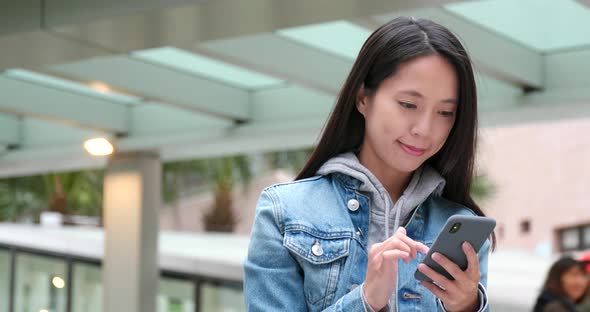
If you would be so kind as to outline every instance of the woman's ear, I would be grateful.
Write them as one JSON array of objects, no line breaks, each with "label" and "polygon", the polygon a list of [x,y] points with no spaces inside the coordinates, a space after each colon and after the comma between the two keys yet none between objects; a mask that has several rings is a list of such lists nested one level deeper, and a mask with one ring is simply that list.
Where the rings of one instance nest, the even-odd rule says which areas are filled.
[{"label": "woman's ear", "polygon": [[357,93],[356,99],[355,103],[356,103],[357,110],[364,116],[367,109],[368,99],[368,97],[365,90],[364,85],[362,85]]}]

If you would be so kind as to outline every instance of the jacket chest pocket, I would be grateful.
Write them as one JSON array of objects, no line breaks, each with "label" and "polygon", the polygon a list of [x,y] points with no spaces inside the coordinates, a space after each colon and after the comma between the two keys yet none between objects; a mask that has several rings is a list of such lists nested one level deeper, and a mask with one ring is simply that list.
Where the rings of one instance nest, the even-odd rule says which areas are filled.
[{"label": "jacket chest pocket", "polygon": [[315,308],[322,309],[332,302],[338,283],[341,271],[344,266],[345,257],[349,256],[352,233],[348,232],[326,233],[315,230],[309,231],[298,229],[296,230],[289,230],[285,232],[283,245],[288,248],[297,260],[303,272],[304,282],[304,290],[307,303]]}]

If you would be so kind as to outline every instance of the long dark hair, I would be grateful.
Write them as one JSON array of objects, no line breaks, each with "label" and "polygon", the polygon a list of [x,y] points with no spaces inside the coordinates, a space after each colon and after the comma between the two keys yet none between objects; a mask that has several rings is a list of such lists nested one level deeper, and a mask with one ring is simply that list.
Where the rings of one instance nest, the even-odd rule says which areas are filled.
[{"label": "long dark hair", "polygon": [[[543,287],[543,291],[548,291],[554,294],[560,295],[567,298],[567,295],[563,287],[562,276],[568,271],[574,267],[579,267],[584,274],[585,274],[583,263],[574,259],[570,257],[563,257],[555,262],[550,268],[546,279]],[[584,298],[584,296],[581,296],[578,301],[573,303],[580,303]]]},{"label": "long dark hair", "polygon": [[[441,150],[427,161],[446,179],[446,185],[443,197],[461,204],[473,210],[477,215],[484,216],[482,211],[471,197],[470,192],[474,171],[474,159],[477,142],[477,105],[476,86],[471,61],[466,51],[458,39],[447,28],[428,20],[399,17],[383,25],[373,32],[364,44],[340,92],[335,106],[328,120],[318,144],[307,163],[295,179],[298,180],[314,176],[323,163],[336,155],[358,149],[363,141],[365,126],[364,118],[356,108],[357,93],[363,88],[367,94],[374,94],[382,82],[395,74],[399,65],[416,57],[435,54],[444,57],[454,68],[459,82],[459,98],[455,122],[447,140]],[[495,235],[492,235],[492,245],[495,246]]]}]

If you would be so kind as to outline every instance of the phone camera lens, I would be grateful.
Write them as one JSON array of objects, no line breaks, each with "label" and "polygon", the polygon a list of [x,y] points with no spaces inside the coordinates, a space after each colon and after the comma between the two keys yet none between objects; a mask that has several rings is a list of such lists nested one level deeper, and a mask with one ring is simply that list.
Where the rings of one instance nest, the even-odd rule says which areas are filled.
[{"label": "phone camera lens", "polygon": [[453,225],[450,230],[451,233],[455,233],[460,229],[461,225],[461,223],[457,223],[453,224]]}]

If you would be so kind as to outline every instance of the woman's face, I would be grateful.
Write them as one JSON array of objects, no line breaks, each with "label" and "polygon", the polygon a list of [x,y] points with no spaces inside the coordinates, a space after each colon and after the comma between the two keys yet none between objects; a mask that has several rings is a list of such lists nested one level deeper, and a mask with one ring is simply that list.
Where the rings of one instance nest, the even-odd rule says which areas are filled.
[{"label": "woman's face", "polygon": [[585,293],[589,285],[589,278],[586,272],[584,272],[579,266],[574,266],[568,270],[562,275],[561,280],[563,287],[565,293],[568,298],[575,302],[579,300]]},{"label": "woman's face", "polygon": [[361,151],[361,155],[372,169],[385,170],[393,170],[398,173],[405,174],[412,172],[440,150],[446,141],[455,121],[458,102],[458,80],[453,66],[439,55],[429,55],[415,58],[400,65],[395,75],[383,81],[374,94],[364,95],[362,89],[357,100],[357,108],[365,119],[365,134]]}]

